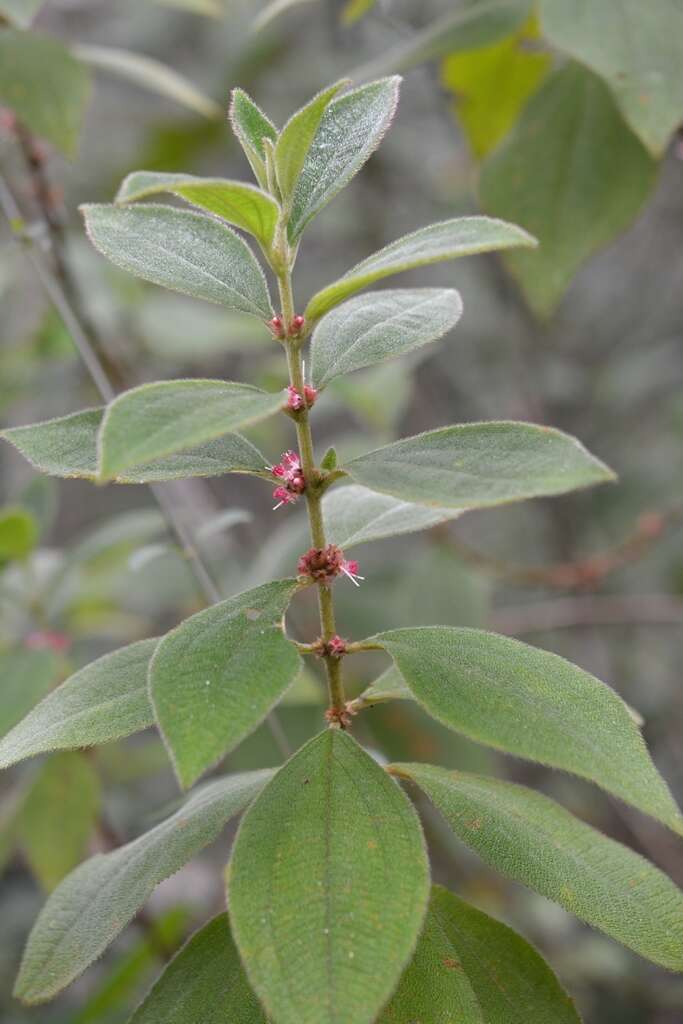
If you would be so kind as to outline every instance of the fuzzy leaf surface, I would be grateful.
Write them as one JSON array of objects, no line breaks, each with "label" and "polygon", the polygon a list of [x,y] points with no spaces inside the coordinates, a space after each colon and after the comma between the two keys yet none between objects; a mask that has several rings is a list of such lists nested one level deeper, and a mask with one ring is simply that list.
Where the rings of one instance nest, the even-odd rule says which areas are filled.
[{"label": "fuzzy leaf surface", "polygon": [[290,118],[281,131],[275,145],[275,166],[278,184],[285,206],[293,195],[306,158],[326,110],[336,93],[347,84],[348,79],[336,83],[319,93],[307,104]]},{"label": "fuzzy leaf surface", "polygon": [[272,316],[270,300],[263,272],[247,244],[227,225],[201,214],[150,203],[138,206],[122,207],[105,204],[92,204],[81,207],[90,239],[95,247],[119,268],[152,283],[265,320]]},{"label": "fuzzy leaf surface", "polygon": [[43,698],[58,677],[59,660],[52,650],[18,648],[0,652],[0,737],[4,736],[18,722]]},{"label": "fuzzy leaf surface", "polygon": [[315,329],[311,344],[312,380],[316,387],[326,384],[336,377],[364,367],[374,365],[438,340],[455,326],[462,314],[462,303],[459,293],[452,289],[401,289],[373,292],[354,298],[328,313]]},{"label": "fuzzy leaf surface", "polygon": [[97,959],[148,899],[156,885],[176,872],[203,848],[216,839],[229,819],[240,812],[256,795],[273,772],[266,770],[219,778],[197,789],[176,813],[142,836],[110,853],[97,855],[84,863],[65,879],[49,898],[30,934],[15,989],[16,997],[27,1003],[43,1002],[55,996]]},{"label": "fuzzy leaf surface", "polygon": [[267,139],[275,145],[277,138],[277,130],[271,121],[242,89],[237,88],[232,91],[229,115],[232,128],[245,153],[256,178],[262,189],[267,189],[268,185],[265,162],[265,149],[263,140]]},{"label": "fuzzy leaf surface", "polygon": [[181,784],[186,788],[232,749],[259,725],[300,671],[300,659],[295,647],[284,635],[282,621],[298,583],[291,579],[273,582],[219,603],[187,619],[162,639],[150,664],[149,679],[151,697],[157,721]]},{"label": "fuzzy leaf surface", "polygon": [[556,495],[614,479],[613,472],[585,449],[578,440],[556,429],[522,422],[500,421],[449,426],[398,441],[351,460],[342,467],[354,480],[378,492],[420,504],[456,507],[462,510],[489,506],[536,497]]},{"label": "fuzzy leaf surface", "polygon": [[430,528],[459,517],[461,511],[447,508],[432,508],[407,502],[375,492],[365,487],[354,484],[333,489],[324,495],[322,506],[328,541],[346,549],[354,545]]},{"label": "fuzzy leaf surface", "polygon": [[154,724],[154,717],[147,693],[147,668],[159,640],[151,639],[137,642],[100,658],[78,671],[43,699],[0,742],[0,769],[29,757],[52,751],[84,748],[122,738]]},{"label": "fuzzy leaf surface", "polygon": [[393,773],[412,780],[427,794],[458,837],[494,869],[557,902],[567,910],[651,961],[673,970],[683,970],[683,895],[666,875],[637,854],[580,821],[546,796],[512,783],[421,764],[392,765]]},{"label": "fuzzy leaf surface", "polygon": [[250,981],[270,1015],[281,1024],[371,1024],[392,991],[415,946],[421,927],[429,895],[428,868],[420,826],[413,810],[385,772],[346,733],[328,729],[305,745],[275,776],[245,817],[235,842],[229,876],[229,907],[235,940]]},{"label": "fuzzy leaf surface", "polygon": [[514,224],[488,217],[472,216],[451,219],[422,228],[391,243],[352,268],[345,275],[316,294],[308,304],[304,315],[310,321],[316,320],[352,294],[383,278],[427,265],[486,252],[519,247],[534,248],[537,244],[536,239]]}]

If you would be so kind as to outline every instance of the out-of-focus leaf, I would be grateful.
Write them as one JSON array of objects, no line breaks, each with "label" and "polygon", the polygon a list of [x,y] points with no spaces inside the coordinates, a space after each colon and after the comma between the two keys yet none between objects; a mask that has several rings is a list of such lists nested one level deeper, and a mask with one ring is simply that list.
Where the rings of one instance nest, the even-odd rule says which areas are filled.
[{"label": "out-of-focus leaf", "polygon": [[592,69],[608,83],[625,118],[648,149],[656,155],[661,155],[672,133],[683,122],[683,8],[677,0],[661,0],[654,6],[645,6],[638,0],[622,0],[618,3],[594,3],[589,0],[541,0],[540,9],[544,34],[552,44]]},{"label": "out-of-focus leaf", "polygon": [[315,328],[311,345],[312,381],[318,387],[341,375],[388,360],[440,339],[456,325],[462,312],[462,303],[459,293],[453,289],[422,289],[389,290],[368,293],[350,300],[328,313]]},{"label": "out-of-focus leaf", "polygon": [[519,221],[539,238],[539,254],[524,253],[506,254],[505,261],[520,284],[530,306],[538,315],[547,316],[554,310],[582,262],[629,225],[648,195],[655,181],[656,164],[633,133],[626,126],[606,85],[595,74],[572,62],[549,76],[537,94],[532,97],[511,134],[483,164],[480,183],[481,203],[490,213]]},{"label": "out-of-focus leaf", "polygon": [[226,5],[225,0],[151,0],[160,5],[176,8],[190,12],[216,18],[222,18],[226,12]]},{"label": "out-of-focus leaf", "polygon": [[252,28],[256,32],[261,31],[269,25],[278,17],[293,8],[314,2],[319,2],[319,0],[271,0],[258,15],[254,20]]},{"label": "out-of-focus leaf", "polygon": [[31,868],[45,889],[51,891],[82,859],[99,812],[100,802],[100,786],[98,777],[90,762],[81,753],[69,752],[55,755],[47,760],[40,770],[24,802],[19,816],[17,837]]},{"label": "out-of-focus leaf", "polygon": [[72,51],[83,61],[98,69],[111,72],[152,91],[210,119],[222,118],[222,110],[219,104],[201,92],[193,83],[165,64],[153,58],[123,49],[93,45],[77,44]]},{"label": "out-of-focus leaf", "polygon": [[670,879],[644,858],[586,825],[546,796],[510,782],[420,764],[390,765],[392,773],[415,782],[433,801],[457,836],[496,870],[550,898],[581,919],[654,962],[674,970],[683,970],[683,896]]},{"label": "out-of-focus leaf", "polygon": [[0,103],[11,108],[31,132],[51,143],[69,158],[73,158],[76,153],[79,135],[90,91],[90,76],[87,68],[56,39],[33,32],[17,30],[3,30],[0,34]]},{"label": "out-of-focus leaf", "polygon": [[471,216],[441,222],[422,228],[391,243],[352,268],[341,278],[319,292],[309,301],[305,314],[308,321],[317,320],[349,296],[380,279],[423,266],[486,252],[518,247],[533,248],[538,242],[527,232],[513,224],[487,217]]},{"label": "out-of-focus leaf", "polygon": [[42,536],[49,531],[55,520],[58,508],[57,482],[45,476],[34,476],[19,494],[19,504],[32,514],[38,526]]},{"label": "out-of-focus leaf", "polygon": [[275,144],[274,157],[277,180],[284,205],[288,208],[305,161],[326,109],[337,92],[348,84],[350,80],[342,80],[320,92],[305,106],[292,115],[282,129]]},{"label": "out-of-focus leaf", "polygon": [[131,1019],[129,1024],[218,1024],[267,1024],[265,1016],[258,1000],[250,988],[230,931],[227,915],[221,914],[195,933],[166,968]]},{"label": "out-of-focus leaf", "polygon": [[27,510],[18,506],[6,506],[0,509],[0,567],[11,561],[24,561],[35,547],[39,538],[38,525],[33,515]]},{"label": "out-of-focus leaf", "polygon": [[90,239],[95,247],[118,267],[147,281],[266,320],[271,316],[271,305],[263,272],[248,245],[225,224],[200,214],[155,204],[123,208],[105,204],[81,206]]},{"label": "out-of-focus leaf", "polygon": [[46,649],[32,649],[18,648],[11,651],[0,652],[0,736],[4,736],[48,691],[56,679],[60,660],[53,651]]},{"label": "out-of-focus leaf", "polygon": [[76,673],[46,697],[0,741],[0,769],[26,758],[50,751],[82,748],[124,737],[155,724],[147,692],[147,668],[158,641],[152,639],[140,641],[98,659]]},{"label": "out-of-focus leaf", "polygon": [[535,20],[513,36],[481,49],[454,54],[446,58],[442,67],[442,80],[447,89],[455,94],[455,108],[474,153],[478,157],[482,157],[496,146],[513,125],[527,100],[537,89],[551,65],[550,55],[529,50],[529,42],[538,36]]},{"label": "out-of-focus leaf", "polygon": [[323,513],[328,541],[346,549],[355,545],[397,535],[419,531],[456,518],[461,514],[460,510],[431,508],[421,505],[413,504],[380,494],[359,485],[351,485],[330,490],[323,498]]},{"label": "out-of-focus leaf", "polygon": [[359,20],[375,6],[376,0],[347,0],[342,10],[341,19],[343,24],[347,26],[353,24]]},{"label": "out-of-focus leaf", "polygon": [[291,214],[288,225],[290,241],[295,243],[310,220],[320,212],[355,176],[379,145],[393,118],[398,101],[400,79],[395,76],[377,81],[353,90],[332,101],[327,108],[306,157],[292,199]]},{"label": "out-of-focus leaf", "polygon": [[233,313],[211,304],[197,303],[187,296],[154,291],[145,296],[145,301],[132,312],[137,320],[138,331],[150,351],[158,358],[187,365],[206,365],[207,359],[223,359],[226,353],[235,351],[262,355],[264,347],[272,344],[272,335],[263,324],[248,315]]},{"label": "out-of-focus leaf", "polygon": [[235,843],[228,881],[228,899],[235,940],[248,975],[268,1014],[283,1024],[331,1024],[336,1021],[370,1024],[392,992],[418,938],[429,894],[428,868],[422,834],[414,812],[382,769],[344,732],[328,729],[305,745],[275,776],[244,818]]},{"label": "out-of-focus leaf", "polygon": [[274,144],[277,139],[277,130],[270,120],[253,101],[244,90],[237,88],[232,91],[229,115],[232,128],[245,153],[256,178],[261,188],[268,189],[268,182],[265,161],[264,139],[268,139]]},{"label": "out-of-focus leaf", "polygon": [[363,708],[393,700],[414,700],[414,696],[395,663],[388,668],[370,685],[366,688],[358,698],[354,701],[354,705]]},{"label": "out-of-focus leaf", "polygon": [[20,28],[27,28],[44,4],[46,0],[0,0],[0,19],[5,19]]},{"label": "out-of-focus leaf", "polygon": [[26,1003],[43,1002],[53,997],[84,971],[107,947],[146,902],[156,885],[176,872],[198,852],[217,838],[227,821],[245,807],[259,791],[272,773],[268,770],[220,778],[197,789],[174,815],[137,839],[110,853],[91,858],[65,879],[47,901],[29,937],[16,986],[16,996]]}]

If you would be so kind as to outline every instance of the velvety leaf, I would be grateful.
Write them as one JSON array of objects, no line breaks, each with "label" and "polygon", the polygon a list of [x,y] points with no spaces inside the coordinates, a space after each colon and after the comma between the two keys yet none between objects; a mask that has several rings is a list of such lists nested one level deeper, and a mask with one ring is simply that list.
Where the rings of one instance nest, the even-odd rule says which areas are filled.
[{"label": "velvety leaf", "polygon": [[173,101],[211,120],[222,118],[222,108],[213,100],[200,91],[192,82],[164,63],[146,55],[119,48],[91,45],[79,44],[74,47],[75,54],[88,64],[98,69],[108,71]]},{"label": "velvety leaf", "polygon": [[279,215],[279,207],[273,198],[265,192],[249,184],[218,178],[203,178],[187,175],[142,171],[138,171],[128,175],[123,181],[115,198],[117,204],[122,205],[165,192],[179,196],[194,205],[254,235],[266,252],[271,248],[275,229]]},{"label": "velvety leaf", "polygon": [[160,641],[149,670],[150,691],[156,717],[179,780],[184,787],[191,785],[200,775],[224,756],[259,725],[299,672],[301,665],[295,646],[284,636],[282,621],[298,582],[292,579],[273,582],[219,603],[187,619]]},{"label": "velvety leaf", "polygon": [[51,143],[70,159],[75,155],[90,88],[90,78],[87,68],[69,52],[61,42],[54,38],[33,32],[5,29],[0,34],[0,104],[11,108],[30,131]]},{"label": "velvety leaf", "polygon": [[320,92],[305,106],[292,115],[279,134],[274,151],[277,181],[284,204],[287,208],[294,192],[303,166],[326,109],[337,92],[349,83],[348,79],[336,83]]},{"label": "velvety leaf", "polygon": [[268,770],[219,778],[197,789],[175,814],[135,840],[112,852],[91,858],[65,879],[47,901],[29,937],[14,994],[24,1002],[37,1003],[50,999],[77,977],[100,955],[146,902],[156,885],[176,872],[198,852],[217,838],[227,821],[242,810],[255,796],[272,773]]},{"label": "velvety leaf", "polygon": [[463,509],[490,506],[535,497],[560,494],[614,479],[614,474],[571,436],[552,428],[526,423],[503,421],[449,426],[398,441],[351,460],[343,468],[358,482],[374,490],[420,504],[449,506]]},{"label": "velvety leaf", "polygon": [[659,156],[663,152],[671,135],[683,120],[683,8],[677,0],[661,0],[654,6],[645,6],[638,0],[622,0],[618,3],[593,3],[588,0],[542,0],[540,7],[544,34],[550,42],[599,74],[609,85],[626,120],[650,151]]},{"label": "velvety leaf", "polygon": [[45,0],[0,0],[0,18],[4,18],[12,24],[22,28],[28,27],[38,12],[44,4]]},{"label": "velvety leaf", "polygon": [[56,755],[47,760],[40,770],[21,809],[18,824],[18,839],[33,872],[46,890],[51,891],[82,859],[86,852],[88,842],[96,822],[100,806],[100,783],[93,766],[82,754],[70,752]]},{"label": "velvety leaf", "polygon": [[429,894],[428,866],[420,827],[414,812],[390,778],[348,734],[330,728],[306,744],[275,776],[245,817],[235,842],[229,874],[229,908],[235,939],[250,982],[262,1000],[269,1016],[284,1024],[371,1024],[391,993],[418,939]]},{"label": "velvety leaf", "polygon": [[90,239],[98,250],[120,268],[153,283],[266,320],[271,316],[270,301],[263,272],[247,244],[226,224],[200,214],[155,204],[127,207],[102,204],[92,204],[81,207]]},{"label": "velvety leaf", "polygon": [[437,720],[471,738],[507,752],[572,772],[592,781],[683,834],[683,819],[666,785],[655,768],[629,708],[610,687],[559,656],[509,638],[479,630],[440,626],[388,631],[373,638],[389,652],[414,696]]},{"label": "velvety leaf", "polygon": [[231,934],[227,915],[220,914],[195,933],[166,968],[128,1024],[230,1024],[267,1024],[266,1018],[256,997],[249,986]]},{"label": "velvety leaf", "polygon": [[150,639],[137,642],[98,659],[77,672],[46,697],[0,741],[0,769],[26,758],[50,751],[84,748],[124,737],[155,724],[147,692],[147,668],[158,641]]},{"label": "velvety leaf", "polygon": [[487,217],[471,216],[440,222],[420,229],[393,242],[355,266],[341,278],[316,294],[310,301],[304,314],[309,321],[318,319],[349,296],[380,279],[422,266],[485,252],[517,247],[535,247],[537,243],[533,237],[515,225]]},{"label": "velvety leaf", "polygon": [[[44,422],[5,430],[0,436],[14,445],[23,456],[38,470],[59,477],[81,477],[92,480],[97,480],[97,438],[105,409],[91,409]],[[263,475],[266,459],[250,442],[235,433],[216,439],[138,466],[129,467],[125,472],[116,476],[115,483],[142,483],[200,476],[213,476],[233,472]]]},{"label": "velvety leaf", "polygon": [[273,415],[283,407],[283,393],[267,393],[249,385],[219,380],[172,380],[141,385],[121,394],[108,405],[100,429],[98,440],[99,464],[99,479],[106,480],[120,477],[136,467],[221,437],[239,427],[245,427]]},{"label": "velvety leaf", "polygon": [[45,649],[35,649],[17,648],[13,650],[0,652],[0,736],[4,736],[48,691],[56,679],[59,665],[58,657],[53,651]]},{"label": "velvety leaf", "polygon": [[38,525],[33,515],[28,511],[20,507],[8,506],[0,509],[0,568],[7,562],[17,560],[24,561],[37,544],[39,537]]},{"label": "velvety leaf", "polygon": [[307,224],[315,216],[347,185],[379,145],[393,118],[397,104],[400,79],[393,77],[373,82],[347,93],[331,102],[325,112],[302,167],[292,199],[291,214],[288,227],[290,242],[296,242]]},{"label": "velvety leaf", "polygon": [[344,549],[354,545],[430,528],[439,524],[456,518],[462,513],[458,510],[443,508],[431,508],[402,501],[373,491],[359,485],[350,485],[331,490],[323,497],[323,512],[328,540]]},{"label": "velvety leaf", "polygon": [[277,141],[277,130],[270,120],[242,89],[237,88],[232,91],[229,115],[231,126],[247,157],[257,180],[263,190],[268,188],[265,159],[264,137],[273,143]]},{"label": "velvety leaf", "polygon": [[393,700],[414,700],[413,694],[396,665],[394,663],[385,671],[353,701],[354,706],[360,709]]},{"label": "velvety leaf", "polygon": [[626,126],[606,85],[586,68],[571,63],[550,75],[524,110],[513,131],[483,165],[479,186],[483,207],[495,215],[519,221],[540,239],[539,254],[521,253],[506,256],[506,260],[533,310],[544,317],[552,313],[580,265],[597,249],[608,243],[632,221],[654,184],[656,165],[642,145]]},{"label": "velvety leaf", "polygon": [[452,289],[428,289],[424,288],[373,292],[354,298],[328,313],[315,329],[311,343],[312,381],[318,387],[343,374],[378,363],[436,341],[450,331],[457,323],[462,312],[462,302],[458,292]]},{"label": "velvety leaf", "polygon": [[421,764],[390,766],[393,773],[416,782],[438,808],[456,835],[496,870],[550,898],[581,919],[654,962],[674,970],[683,970],[683,896],[670,879],[645,859],[582,822],[547,797],[517,784]]},{"label": "velvety leaf", "polygon": [[[446,971],[459,977],[465,976],[474,992],[482,1013],[481,1020],[491,1024],[580,1024],[580,1018],[573,1004],[544,960],[528,942],[505,925],[471,906],[440,886],[434,886],[427,921],[432,930],[431,973],[415,971],[415,993],[419,1001],[420,988],[424,991],[438,979],[440,985],[445,983]],[[451,1024],[445,1006],[443,1018],[415,1014],[415,1019],[423,1019],[431,1024]],[[414,963],[405,974],[402,987],[414,967]],[[404,1018],[396,1016],[396,1024]],[[422,939],[416,952],[421,951]]]}]

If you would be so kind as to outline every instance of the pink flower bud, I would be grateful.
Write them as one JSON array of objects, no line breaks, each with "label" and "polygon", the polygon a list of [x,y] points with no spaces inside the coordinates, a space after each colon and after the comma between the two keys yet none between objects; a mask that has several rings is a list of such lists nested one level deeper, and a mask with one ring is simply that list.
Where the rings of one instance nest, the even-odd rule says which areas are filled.
[{"label": "pink flower bud", "polygon": [[283,322],[280,316],[275,316],[266,323],[268,327],[276,338],[283,340],[285,336]]},{"label": "pink flower bud", "polygon": [[326,644],[327,652],[331,657],[341,658],[346,653],[347,647],[346,641],[338,635],[334,635]]},{"label": "pink flower bud", "polygon": [[297,337],[301,332],[305,323],[305,319],[302,315],[297,315],[292,318],[289,327],[290,336]]}]

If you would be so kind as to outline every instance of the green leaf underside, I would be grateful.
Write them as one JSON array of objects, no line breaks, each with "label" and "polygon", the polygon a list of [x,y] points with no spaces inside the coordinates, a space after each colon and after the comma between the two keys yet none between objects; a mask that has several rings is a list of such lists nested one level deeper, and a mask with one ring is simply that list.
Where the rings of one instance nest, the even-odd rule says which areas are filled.
[{"label": "green leaf underside", "polygon": [[295,113],[284,126],[275,145],[275,165],[278,185],[285,205],[293,194],[308,153],[326,109],[337,92],[347,84],[348,79],[336,83],[319,93],[304,107]]},{"label": "green leaf underside", "polygon": [[234,934],[248,977],[269,1014],[281,1024],[370,1024],[392,991],[416,944],[429,895],[428,867],[419,823],[410,805],[381,768],[346,733],[328,729],[305,745],[278,773],[244,819],[235,842],[229,877],[229,907]]},{"label": "green leaf underside", "polygon": [[392,77],[373,82],[355,89],[332,101],[327,108],[308,152],[293,195],[288,230],[290,242],[295,243],[310,220],[320,212],[351,180],[379,145],[393,118],[398,101],[400,78]]},{"label": "green leaf underside", "polygon": [[435,263],[486,252],[518,247],[535,247],[538,242],[527,232],[513,224],[483,216],[472,216],[451,219],[422,228],[391,243],[352,268],[342,277],[316,294],[309,302],[305,312],[306,319],[314,322],[349,296],[375,282],[388,276]]},{"label": "green leaf underside", "polygon": [[266,770],[221,778],[198,788],[175,814],[150,831],[115,851],[91,858],[65,879],[48,900],[30,934],[15,989],[16,996],[26,1003],[38,1003],[50,999],[77,977],[102,953],[144,904],[157,884],[174,874],[198,852],[217,838],[227,821],[242,810],[255,796],[273,772]]},{"label": "green leaf underside", "polygon": [[645,8],[640,0],[623,0],[619,3],[596,4],[588,0],[542,0],[540,7],[544,34],[552,44],[588,66],[607,81],[626,120],[650,151],[657,155],[662,153],[671,135],[683,118],[683,9],[677,0],[662,0],[652,9]]},{"label": "green leaf underside", "polygon": [[0,769],[26,758],[50,751],[82,748],[122,738],[155,724],[147,692],[147,668],[158,641],[151,639],[137,642],[98,659],[77,672],[46,697],[0,741]]},{"label": "green leaf underside", "polygon": [[415,782],[430,798],[458,837],[494,869],[559,903],[565,909],[653,962],[674,970],[683,970],[683,896],[669,878],[639,855],[582,822],[547,797],[516,784],[422,764],[392,765],[392,772]]},{"label": "green leaf underside", "polygon": [[[512,929],[471,906],[440,886],[433,886],[425,930],[418,944],[414,960],[406,972],[393,1001],[379,1020],[379,1024],[414,1024],[417,1020],[429,1024],[467,1024],[471,1021],[491,1024],[580,1024],[580,1019],[571,1001],[546,963],[536,950]],[[453,1011],[459,1008],[456,986],[462,986],[464,980],[475,998],[475,1007],[454,1017]]]},{"label": "green leaf underside", "polygon": [[271,248],[280,208],[272,196],[250,184],[218,178],[207,178],[169,173],[138,171],[128,175],[123,181],[115,198],[115,204],[123,205],[161,193],[171,193],[204,210],[252,234],[266,251]]},{"label": "green leaf underside", "polygon": [[462,302],[458,292],[452,289],[424,289],[389,290],[369,293],[351,300],[327,314],[315,329],[311,344],[312,381],[318,387],[343,374],[382,362],[438,340],[456,325],[462,313]]},{"label": "green leaf underside", "polygon": [[578,440],[556,429],[522,422],[502,421],[448,426],[396,442],[351,460],[342,467],[354,480],[376,491],[421,504],[457,507],[463,509],[483,507],[536,497],[556,495],[614,479],[613,472],[585,449]]},{"label": "green leaf underside", "polygon": [[444,626],[393,630],[372,638],[386,648],[417,700],[440,722],[471,738],[510,753],[572,772],[593,782],[683,834],[683,819],[663,779],[658,774],[628,707],[610,687],[559,656],[505,637],[479,630]]},{"label": "green leaf underside", "polygon": [[32,133],[50,142],[66,156],[72,158],[76,152],[80,130],[90,91],[90,76],[87,68],[69,52],[61,42],[51,37],[28,31],[3,29],[0,35],[0,105],[9,107]]},{"label": "green leaf underside", "polygon": [[227,914],[220,914],[195,933],[166,968],[128,1024],[209,1024],[268,1024],[256,997],[250,988],[231,934]]},{"label": "green leaf underside", "polygon": [[0,737],[4,735],[24,717],[36,703],[42,699],[56,680],[59,662],[57,657],[53,651],[22,648],[0,653],[0,677],[1,681],[0,718]]},{"label": "green leaf underside", "polygon": [[[54,476],[69,478],[79,477],[94,480],[98,480],[97,451],[97,439],[105,409],[90,409],[52,420],[6,430],[0,436],[14,445],[17,449],[36,469]],[[247,440],[236,434],[227,435],[149,462],[142,466],[131,466],[114,478],[117,483],[143,483],[200,476],[215,476],[232,472],[264,475],[265,457]]]},{"label": "green leaf underside", "polygon": [[181,784],[186,787],[224,756],[259,725],[299,672],[301,663],[294,645],[285,637],[282,626],[283,616],[297,587],[297,581],[293,579],[272,582],[215,605],[189,618],[161,640],[150,665],[149,676],[150,691],[157,721]]},{"label": "green leaf underside", "polygon": [[282,408],[284,401],[282,393],[268,393],[249,385],[219,380],[198,380],[163,381],[142,385],[120,395],[109,404],[104,415],[98,437],[99,479],[106,480],[119,477],[131,469],[217,439],[241,427],[246,427],[275,414]]},{"label": "green leaf underside", "polygon": [[604,82],[583,67],[571,63],[549,75],[539,91],[532,97],[514,128],[503,143],[483,163],[480,180],[481,205],[492,214],[520,222],[539,238],[539,254],[525,252],[506,254],[505,260],[520,285],[530,306],[539,315],[548,317],[557,306],[578,268],[593,252],[607,244],[632,221],[654,184],[657,166],[624,122]]},{"label": "green leaf underside", "polygon": [[377,493],[363,486],[351,484],[330,491],[323,497],[323,513],[328,541],[346,549],[355,545],[393,536],[431,528],[444,522],[458,518],[461,514],[460,510],[444,508],[429,508]]},{"label": "green leaf underside", "polygon": [[359,695],[358,702],[363,706],[371,706],[391,700],[414,700],[413,694],[396,665],[392,664],[369,686]]},{"label": "green leaf underside", "polygon": [[273,314],[263,272],[247,244],[227,225],[202,214],[150,203],[138,206],[125,207],[103,204],[81,206],[90,239],[96,248],[119,268],[152,283],[247,314],[266,320]]},{"label": "green leaf underside", "polygon": [[248,95],[242,90],[237,88],[232,91],[229,115],[232,128],[245,153],[260,186],[264,189],[268,189],[263,138],[269,139],[273,144],[277,141],[277,131],[273,124]]}]

